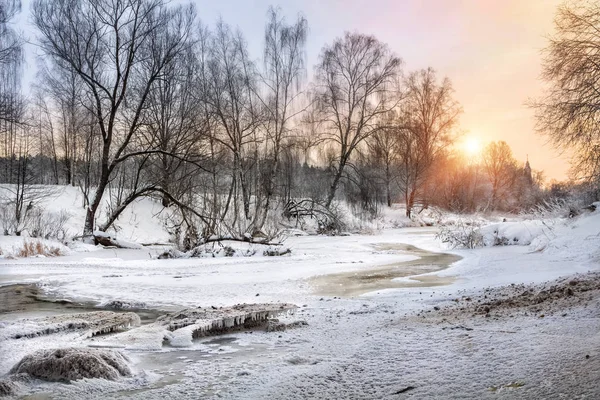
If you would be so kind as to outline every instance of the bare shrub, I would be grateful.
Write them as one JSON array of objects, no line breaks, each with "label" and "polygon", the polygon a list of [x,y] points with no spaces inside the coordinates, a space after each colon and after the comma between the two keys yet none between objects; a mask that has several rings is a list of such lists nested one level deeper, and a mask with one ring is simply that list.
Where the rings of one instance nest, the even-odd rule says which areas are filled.
[{"label": "bare shrub", "polygon": [[0,227],[1,225],[3,235],[10,235],[16,232],[17,226],[14,216],[11,210],[7,204],[0,204]]},{"label": "bare shrub", "polygon": [[14,211],[10,205],[5,203],[0,205],[0,226],[4,235],[15,235],[19,236],[23,231],[27,231],[28,235],[35,238],[65,240],[68,235],[66,225],[71,216],[67,211],[63,210],[59,212],[48,212],[37,206],[33,206],[27,209],[26,215],[19,220],[16,220]]},{"label": "bare shrub", "polygon": [[333,234],[338,233],[345,228],[341,218],[341,213],[337,203],[333,203],[329,208],[319,202],[312,199],[302,199],[300,200],[290,200],[284,207],[282,214],[283,217],[289,220],[296,220],[296,227],[303,225],[306,219],[312,219],[316,221],[317,225],[317,233],[322,234]]},{"label": "bare shrub", "polygon": [[63,240],[67,238],[68,234],[65,227],[71,216],[67,211],[63,210],[59,212],[46,212],[36,206],[28,215],[27,230],[31,237],[47,239],[54,239]]},{"label": "bare shrub", "polygon": [[532,207],[525,215],[534,219],[561,218],[572,218],[580,214],[586,204],[581,199],[574,197],[570,198],[552,198],[541,202]]},{"label": "bare shrub", "polygon": [[29,241],[25,240],[21,248],[17,249],[14,253],[18,258],[25,258],[40,255],[52,257],[60,256],[64,255],[64,254],[61,248],[54,246],[45,244],[40,241]]},{"label": "bare shrub", "polygon": [[463,220],[457,222],[454,226],[443,226],[437,235],[436,238],[441,240],[444,243],[448,243],[453,248],[465,248],[472,249],[484,246],[484,239],[479,230],[480,226],[479,223],[472,221],[461,221]]}]

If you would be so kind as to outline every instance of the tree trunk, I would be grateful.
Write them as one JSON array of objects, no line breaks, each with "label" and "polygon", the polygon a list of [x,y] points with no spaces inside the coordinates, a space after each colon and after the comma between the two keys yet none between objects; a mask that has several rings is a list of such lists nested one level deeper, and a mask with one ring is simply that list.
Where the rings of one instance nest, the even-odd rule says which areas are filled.
[{"label": "tree trunk", "polygon": [[330,188],[326,203],[326,208],[329,208],[335,197],[335,194],[346,163],[346,158],[344,155],[340,160],[337,171],[335,175],[334,179],[330,187]]},{"label": "tree trunk", "polygon": [[411,219],[412,213],[412,209],[414,205],[415,194],[416,190],[412,189],[409,194],[408,189],[405,196],[406,202],[406,216]]},{"label": "tree trunk", "polygon": [[[267,178],[265,194],[265,202],[262,210],[262,214],[259,220],[258,224],[255,225],[255,230],[261,230],[265,224],[271,202],[271,199],[274,194],[274,182],[276,178],[278,171],[278,166],[279,164],[277,154],[274,158],[274,162],[273,167],[269,170],[267,174]],[[280,150],[276,149],[276,153]]]},{"label": "tree trunk", "polygon": [[162,173],[161,185],[162,189],[166,192],[162,194],[162,206],[166,208],[170,206],[171,202],[169,197],[165,193],[170,193],[169,179],[173,177],[169,177],[169,166],[167,156],[164,154],[162,154],[161,159],[162,166],[161,175]]},{"label": "tree trunk", "polygon": [[386,191],[387,203],[388,207],[391,207],[392,205],[391,193],[390,188],[390,183],[391,179],[390,175],[389,164],[387,164],[386,167]]},{"label": "tree trunk", "polygon": [[93,200],[86,210],[86,217],[84,225],[83,240],[84,242],[92,244],[94,243],[94,224],[96,212],[99,208],[102,198],[108,184],[110,173],[108,163],[108,153],[109,147],[105,145],[103,152],[102,172]]}]

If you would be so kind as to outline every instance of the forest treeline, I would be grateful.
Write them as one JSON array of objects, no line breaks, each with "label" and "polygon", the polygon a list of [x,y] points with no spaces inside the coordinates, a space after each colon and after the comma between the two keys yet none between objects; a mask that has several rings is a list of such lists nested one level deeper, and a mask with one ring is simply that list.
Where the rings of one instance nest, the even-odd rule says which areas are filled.
[{"label": "forest treeline", "polygon": [[405,203],[407,216],[433,205],[457,212],[488,211],[521,211],[547,199],[551,191],[544,189],[542,175],[514,156],[504,141],[490,143],[475,160],[455,146],[461,134],[459,119],[462,112],[449,79],[438,76],[433,68],[406,72],[401,58],[384,43],[369,34],[347,33],[324,45],[316,65],[307,66],[305,45],[308,39],[308,21],[301,15],[289,21],[278,8],[267,10],[262,54],[250,54],[243,34],[221,20],[210,26],[200,22],[194,5],[172,5],[162,0],[33,0],[30,12],[41,54],[34,86],[26,97],[22,95],[23,39],[11,24],[21,7],[20,0],[2,0],[0,7],[0,182],[11,184],[3,213],[16,220],[14,231],[44,193],[36,185],[72,185],[80,188],[87,216],[81,233],[89,240],[95,231],[109,229],[126,207],[139,198],[151,195],[176,212],[182,234],[192,243],[216,236],[250,237],[266,230],[282,215],[290,217],[302,212],[320,214],[335,227],[335,205],[345,200],[357,214],[374,217],[384,204]]}]

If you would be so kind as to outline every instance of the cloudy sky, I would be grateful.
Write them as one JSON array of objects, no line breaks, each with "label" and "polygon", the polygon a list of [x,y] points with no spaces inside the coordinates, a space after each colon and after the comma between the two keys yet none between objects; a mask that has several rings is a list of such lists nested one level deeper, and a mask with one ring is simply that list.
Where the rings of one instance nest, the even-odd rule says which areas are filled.
[{"label": "cloudy sky", "polygon": [[[263,0],[193,0],[202,21],[211,25],[220,16],[228,23],[239,28],[245,35],[254,56],[260,57],[267,8],[271,5],[280,6],[290,21],[300,12],[309,20],[309,36],[307,50],[309,69],[316,63],[321,48],[347,30],[372,34],[388,44],[404,61],[406,71],[432,66],[442,75],[449,77],[453,82],[457,99],[465,109],[460,124],[466,135],[476,137],[483,143],[493,140],[505,140],[513,149],[516,158],[522,161],[528,156],[533,168],[544,170],[548,178],[564,179],[569,164],[551,148],[542,137],[534,133],[533,112],[524,105],[528,98],[539,96],[543,85],[539,79],[541,54],[553,29],[553,17],[560,0]],[[27,83],[34,80],[32,54],[35,49],[29,48]],[[29,0],[25,0],[22,27],[30,37],[33,29],[27,27],[26,16],[29,12]]]}]

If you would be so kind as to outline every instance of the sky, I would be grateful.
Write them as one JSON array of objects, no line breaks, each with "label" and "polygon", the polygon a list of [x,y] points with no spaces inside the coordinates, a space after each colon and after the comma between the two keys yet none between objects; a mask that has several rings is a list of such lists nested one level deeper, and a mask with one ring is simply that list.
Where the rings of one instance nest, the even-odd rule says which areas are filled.
[{"label": "sky", "polygon": [[[453,82],[456,98],[464,109],[460,125],[465,137],[474,137],[483,145],[491,141],[504,140],[510,145],[517,160],[524,163],[528,156],[532,169],[543,170],[547,179],[566,179],[569,162],[549,145],[544,137],[535,133],[533,111],[525,105],[527,100],[542,95],[543,83],[540,79],[542,50],[547,44],[547,37],[553,33],[553,20],[556,9],[561,0],[218,0],[192,0],[202,21],[211,25],[220,17],[229,24],[240,29],[247,39],[251,54],[258,59],[261,54],[267,9],[270,5],[279,6],[290,23],[300,12],[308,19],[309,33],[306,54],[310,76],[322,48],[347,31],[372,34],[385,43],[404,60],[404,72],[430,67],[437,70],[440,78],[446,76]],[[28,48],[26,84],[35,81],[33,54],[35,47]],[[26,23],[30,0],[23,0],[22,28],[29,37],[33,36],[33,29]]]}]

